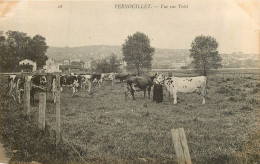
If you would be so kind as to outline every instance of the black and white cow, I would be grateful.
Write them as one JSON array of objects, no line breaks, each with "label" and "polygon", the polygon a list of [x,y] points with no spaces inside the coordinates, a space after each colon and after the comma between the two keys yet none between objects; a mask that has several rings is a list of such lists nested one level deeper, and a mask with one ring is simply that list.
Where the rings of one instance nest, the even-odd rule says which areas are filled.
[{"label": "black and white cow", "polygon": [[157,78],[155,79],[155,83],[160,84],[164,84],[168,91],[172,94],[173,94],[174,102],[174,104],[177,104],[177,92],[187,93],[191,93],[195,92],[197,93],[201,93],[201,94],[203,98],[202,104],[205,104],[205,100],[206,90],[207,79],[205,76],[189,77],[168,77],[168,79],[165,75],[161,74],[158,74]]},{"label": "black and white cow", "polygon": [[91,84],[92,75],[86,74],[80,74],[82,75],[78,75],[82,77],[81,82],[80,80],[81,84],[81,88],[85,89],[87,85],[88,87],[88,92],[91,92],[92,82]]},{"label": "black and white cow", "polygon": [[[46,93],[47,89],[46,83],[47,85],[46,75],[34,75],[32,76],[28,76],[28,79],[27,80],[31,82],[31,86],[30,95],[32,101],[31,101],[34,105],[35,101],[35,97],[34,99],[36,92],[43,91],[45,91]],[[24,83],[26,79],[24,79],[23,81]]]},{"label": "black and white cow", "polygon": [[79,85],[79,81],[77,76],[75,75],[64,75],[63,77],[63,74],[60,78],[61,91],[63,91],[63,87],[65,86],[69,86],[72,87],[73,93],[79,92],[78,91]]},{"label": "black and white cow", "polygon": [[93,83],[97,83],[99,87],[100,88],[102,81],[101,74],[97,73],[93,73],[91,79],[92,84]]},{"label": "black and white cow", "polygon": [[134,76],[130,76],[126,79],[127,85],[127,90],[125,91],[130,91],[130,92],[132,96],[133,100],[135,100],[134,93],[136,91],[144,91],[144,98],[146,94],[146,91],[148,91],[148,99],[150,99],[150,94],[151,88],[153,85],[153,79],[154,79],[156,75],[155,75],[151,77],[142,77]]}]

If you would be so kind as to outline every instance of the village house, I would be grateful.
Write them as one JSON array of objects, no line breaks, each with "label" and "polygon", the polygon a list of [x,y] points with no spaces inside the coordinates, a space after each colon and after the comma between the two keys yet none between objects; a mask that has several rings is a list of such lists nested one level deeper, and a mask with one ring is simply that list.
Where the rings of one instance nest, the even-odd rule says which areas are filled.
[{"label": "village house", "polygon": [[46,65],[44,65],[43,69],[48,73],[58,72],[62,72],[59,70],[60,63],[56,60],[51,58],[46,61]]}]

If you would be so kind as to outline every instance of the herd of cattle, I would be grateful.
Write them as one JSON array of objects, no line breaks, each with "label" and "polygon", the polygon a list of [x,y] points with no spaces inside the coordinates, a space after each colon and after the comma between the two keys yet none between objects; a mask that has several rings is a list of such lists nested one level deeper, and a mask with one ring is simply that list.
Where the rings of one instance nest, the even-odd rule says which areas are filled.
[{"label": "herd of cattle", "polygon": [[[189,93],[196,92],[201,94],[203,98],[202,104],[205,104],[205,100],[207,79],[205,76],[191,77],[166,77],[165,75],[157,73],[152,76],[137,76],[133,74],[104,73],[100,74],[94,73],[92,74],[81,74],[77,75],[73,74],[60,74],[60,88],[62,92],[64,86],[68,86],[72,88],[73,94],[78,92],[79,89],[85,89],[88,85],[88,92],[91,92],[92,84],[96,84],[99,88],[104,80],[109,81],[114,85],[115,81],[118,80],[122,83],[125,81],[127,86],[125,93],[130,92],[133,99],[136,99],[134,95],[135,91],[144,91],[144,98],[148,90],[148,97],[150,100],[150,93],[151,89],[154,84],[164,85],[169,92],[173,95],[174,103],[175,105],[177,102],[177,92]],[[15,75],[9,75],[8,82],[9,82],[8,89],[10,96],[12,96],[15,101],[17,100],[20,104],[22,100],[21,98],[24,91],[24,84],[26,80],[30,81],[31,85],[30,96],[31,94],[32,103],[34,103],[34,96],[37,91],[47,91],[47,75],[37,75],[25,76],[19,74]],[[56,75],[51,75],[51,79],[48,85],[51,85],[51,90],[55,98],[54,93],[56,89]]]}]

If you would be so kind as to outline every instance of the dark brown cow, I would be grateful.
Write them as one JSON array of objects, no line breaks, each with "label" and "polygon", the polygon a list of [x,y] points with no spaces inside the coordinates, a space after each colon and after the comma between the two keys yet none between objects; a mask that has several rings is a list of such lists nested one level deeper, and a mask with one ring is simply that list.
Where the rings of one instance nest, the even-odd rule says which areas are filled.
[{"label": "dark brown cow", "polygon": [[127,91],[130,91],[133,98],[133,100],[135,100],[134,93],[136,91],[144,91],[144,98],[146,94],[146,89],[148,92],[148,99],[150,99],[150,94],[151,88],[153,85],[153,80],[156,76],[155,74],[154,76],[148,77],[129,76],[126,80],[127,84]]}]

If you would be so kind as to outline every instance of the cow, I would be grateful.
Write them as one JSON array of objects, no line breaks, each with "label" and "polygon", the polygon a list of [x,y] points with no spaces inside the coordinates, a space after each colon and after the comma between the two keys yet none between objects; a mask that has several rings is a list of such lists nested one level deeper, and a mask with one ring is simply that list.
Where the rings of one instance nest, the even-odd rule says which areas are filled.
[{"label": "cow", "polygon": [[17,74],[18,75],[10,75],[8,81],[9,83],[10,95],[14,100],[15,102],[17,99],[20,104],[22,99],[22,97],[21,99],[24,89],[24,85],[25,77],[21,75]]},{"label": "cow", "polygon": [[[31,100],[32,104],[35,104],[35,100],[34,97],[36,93],[36,92],[41,91],[45,91],[46,93],[47,89],[47,85],[46,87],[47,81],[46,76],[44,75],[35,75],[31,76],[28,76],[27,82],[28,81],[32,82],[31,83],[30,97],[32,101]],[[25,79],[23,79],[23,82],[25,82]]]},{"label": "cow", "polygon": [[88,87],[88,92],[91,92],[91,88],[92,84],[91,83],[92,75],[84,74],[79,75],[82,77],[81,82],[81,86],[84,90],[85,89],[87,84]]},{"label": "cow", "polygon": [[133,100],[135,100],[134,93],[136,91],[144,91],[144,98],[146,94],[146,89],[148,92],[148,99],[150,99],[150,94],[151,88],[153,85],[153,81],[156,76],[155,74],[154,76],[148,77],[150,76],[145,77],[131,76],[130,76],[126,79],[127,87],[125,94],[127,91],[131,91],[130,92],[132,96]]},{"label": "cow", "polygon": [[17,85],[18,77],[15,75],[11,75],[8,77],[8,81],[9,85],[8,87],[9,89],[9,94],[14,100],[15,102],[16,100],[16,94],[15,90],[17,89]]},{"label": "cow", "polygon": [[61,91],[63,91],[63,86],[71,86],[73,91],[73,94],[77,92],[78,92],[79,85],[79,81],[76,75],[64,75],[66,76],[61,76],[60,79]]},{"label": "cow", "polygon": [[91,79],[92,83],[97,83],[99,87],[100,88],[102,81],[101,74],[95,73],[93,73]]},{"label": "cow", "polygon": [[201,94],[203,98],[202,104],[205,104],[206,87],[207,83],[207,79],[205,76],[189,77],[168,77],[168,79],[165,75],[161,74],[158,74],[157,78],[155,79],[155,83],[158,84],[164,84],[168,91],[172,94],[173,94],[174,104],[177,104],[177,92],[187,93],[191,93],[195,92],[197,93],[201,93]]},{"label": "cow", "polygon": [[108,80],[112,82],[112,86],[114,84],[115,78],[115,73],[102,73],[101,76],[102,82],[104,80]]},{"label": "cow", "polygon": [[[33,105],[35,101],[34,97],[36,92],[40,90],[41,91],[46,91],[46,76],[44,75],[31,75],[27,76],[27,81],[31,82],[30,83],[30,98]],[[11,75],[9,78],[10,84],[12,91],[9,92],[13,94],[11,94],[15,101],[16,101],[15,94],[17,98],[19,103],[21,103],[21,98],[24,91],[25,77],[26,76],[18,75]]]}]

